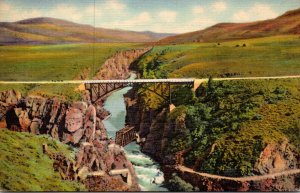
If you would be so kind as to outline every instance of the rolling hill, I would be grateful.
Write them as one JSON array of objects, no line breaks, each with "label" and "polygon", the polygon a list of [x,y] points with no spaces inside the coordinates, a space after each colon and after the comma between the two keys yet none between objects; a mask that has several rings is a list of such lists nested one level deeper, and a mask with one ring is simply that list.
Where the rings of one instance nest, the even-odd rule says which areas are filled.
[{"label": "rolling hill", "polygon": [[4,45],[11,44],[48,44],[71,43],[89,43],[94,41],[97,42],[151,42],[156,41],[167,36],[173,35],[175,34],[163,34],[151,32],[140,32],[120,30],[109,29],[103,28],[94,28],[93,26],[80,24],[75,23],[59,19],[43,17],[41,18],[36,18],[23,20],[15,22],[0,22],[0,44]]},{"label": "rolling hill", "polygon": [[205,29],[203,30],[193,32],[167,37],[163,39],[158,41],[159,44],[174,44],[178,43],[199,42],[210,42],[232,40],[238,39],[253,38],[271,36],[277,35],[296,34],[300,34],[300,8],[295,10],[289,11],[282,15],[274,19],[253,22],[247,23],[221,23]]}]

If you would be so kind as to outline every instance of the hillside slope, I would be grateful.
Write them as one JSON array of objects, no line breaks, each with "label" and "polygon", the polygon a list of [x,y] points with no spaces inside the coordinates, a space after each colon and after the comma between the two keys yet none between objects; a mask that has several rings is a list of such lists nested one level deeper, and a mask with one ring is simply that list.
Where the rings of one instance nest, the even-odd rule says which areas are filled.
[{"label": "hillside slope", "polygon": [[163,38],[173,34],[162,34],[151,32],[139,32],[120,30],[116,30],[101,28],[94,28],[93,26],[80,24],[75,23],[59,19],[49,18],[43,17],[41,18],[36,18],[18,21],[19,22],[0,22],[0,44],[4,45],[9,44],[47,44],[70,43],[76,43],[99,42],[149,42],[156,41],[161,38]]},{"label": "hillside slope", "polygon": [[205,29],[203,30],[187,33],[173,36],[162,39],[157,43],[164,44],[168,44],[194,42],[208,42],[229,40],[250,38],[263,37],[278,35],[295,34],[300,34],[300,8],[295,10],[289,11],[282,15],[274,19],[267,20],[247,23],[221,23]]},{"label": "hillside slope", "polygon": [[53,170],[53,160],[48,155],[44,154],[42,148],[43,144],[47,144],[53,153],[60,153],[71,158],[74,152],[66,145],[45,135],[38,136],[24,132],[16,132],[5,129],[0,129],[0,164],[0,189],[10,191],[73,191],[86,190],[83,184],[78,182],[63,180],[61,178],[59,172]]}]

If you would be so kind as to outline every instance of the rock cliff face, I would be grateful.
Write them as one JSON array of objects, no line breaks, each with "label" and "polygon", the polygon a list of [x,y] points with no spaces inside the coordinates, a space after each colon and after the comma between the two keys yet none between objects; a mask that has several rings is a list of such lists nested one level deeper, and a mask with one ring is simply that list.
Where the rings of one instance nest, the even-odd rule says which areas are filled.
[{"label": "rock cliff face", "polygon": [[[261,153],[259,158],[255,164],[255,172],[259,174],[267,174],[272,173],[281,172],[286,170],[299,168],[299,163],[297,159],[293,153],[292,149],[289,144],[287,138],[280,143],[268,144]],[[298,162],[298,167],[297,165]]]},{"label": "rock cliff face", "polygon": [[130,73],[129,68],[132,63],[145,53],[151,49],[149,48],[142,48],[144,49],[139,49],[126,51],[122,51],[117,53],[113,56],[105,61],[105,62],[98,73],[97,74],[95,78],[103,80],[108,79],[125,79],[129,77]]},{"label": "rock cliff face", "polygon": [[[0,93],[0,122],[1,128],[6,128],[16,131],[28,132],[36,134],[47,134],[62,142],[78,148],[75,162],[68,159],[62,155],[54,155],[44,147],[45,153],[49,155],[54,161],[54,169],[60,172],[63,179],[75,180],[75,179],[83,181],[87,188],[92,191],[136,191],[140,190],[138,185],[137,178],[131,163],[126,157],[123,148],[117,145],[107,137],[107,132],[103,125],[102,121],[109,114],[103,107],[103,100],[95,104],[91,105],[88,93],[84,94],[84,101],[78,102],[73,102],[63,101],[57,98],[45,98],[38,96],[23,96],[17,91],[12,90]],[[106,61],[96,78],[101,79],[123,79],[129,77],[129,65],[136,59],[149,50],[149,48],[137,50],[123,51],[118,53]]]},{"label": "rock cliff face", "polygon": [[[104,109],[100,106],[94,106],[85,102],[75,102],[71,103],[57,99],[48,99],[40,97],[29,96],[21,99],[18,92],[13,91],[9,91],[0,94],[6,96],[10,99],[8,104],[5,100],[1,100],[1,121],[7,128],[15,131],[30,132],[36,134],[47,134],[67,144],[77,147],[79,150],[76,156],[76,163],[72,163],[61,155],[52,157],[56,160],[54,165],[57,171],[59,171],[64,179],[79,179],[83,180],[87,187],[96,190],[104,190],[100,183],[98,189],[90,185],[99,178],[108,184],[112,181],[115,186],[107,186],[108,190],[139,190],[136,175],[130,162],[126,159],[123,148],[114,144],[114,142],[108,139],[106,130],[103,125],[102,120]],[[108,173],[114,169],[128,169],[129,173],[122,175],[116,175],[112,176]],[[128,175],[131,175],[131,185],[126,184]],[[103,176],[97,176],[92,173],[103,171]],[[82,177],[85,172],[93,175],[87,175]],[[79,176],[80,178],[74,177]]]},{"label": "rock cliff face", "polygon": [[162,161],[165,160],[165,154],[163,153],[165,146],[167,142],[167,138],[170,131],[170,127],[166,120],[167,120],[167,108],[160,109],[156,110],[146,108],[142,100],[137,96],[136,91],[132,88],[125,96],[125,100],[127,113],[126,118],[126,123],[133,126],[137,129],[138,133],[141,138],[146,138],[145,142],[141,143],[142,151],[150,155],[156,159],[160,162],[164,162]]}]

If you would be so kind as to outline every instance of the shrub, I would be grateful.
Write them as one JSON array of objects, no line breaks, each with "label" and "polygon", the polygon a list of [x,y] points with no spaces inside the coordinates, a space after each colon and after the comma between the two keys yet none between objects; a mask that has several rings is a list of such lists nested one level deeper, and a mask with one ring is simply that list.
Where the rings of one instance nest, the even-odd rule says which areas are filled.
[{"label": "shrub", "polygon": [[177,174],[173,173],[172,176],[173,177],[169,180],[168,185],[169,190],[174,191],[179,191],[188,192],[195,191],[199,191],[199,188],[198,187],[194,187],[189,183],[185,181],[179,177],[178,178]]}]

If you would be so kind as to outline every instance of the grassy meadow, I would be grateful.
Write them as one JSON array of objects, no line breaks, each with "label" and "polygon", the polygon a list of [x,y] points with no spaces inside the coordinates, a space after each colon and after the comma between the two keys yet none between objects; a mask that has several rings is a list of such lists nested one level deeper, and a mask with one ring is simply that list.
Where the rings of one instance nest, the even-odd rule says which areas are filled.
[{"label": "grassy meadow", "polygon": [[217,77],[233,77],[256,76],[270,76],[291,75],[300,74],[300,38],[297,36],[277,36],[272,37],[238,40],[225,42],[205,43],[197,43],[170,45],[157,46],[148,54],[143,57],[139,63],[139,71],[143,73],[143,77],[153,78],[156,77],[160,78],[171,77],[184,77],[207,78],[210,76]]},{"label": "grassy meadow", "polygon": [[[84,70],[87,78],[91,78],[96,73],[104,62],[108,58],[118,51],[135,46],[133,44],[111,43],[98,43],[96,44],[73,44],[51,45],[25,46],[26,45],[19,46],[1,46],[0,49],[1,60],[0,65],[1,70],[0,73],[1,80],[14,81],[25,81],[48,80],[66,80],[79,79],[79,76]],[[95,61],[93,60],[95,55]]]},{"label": "grassy meadow", "polygon": [[[119,51],[136,47],[136,44],[124,43],[97,43],[95,44],[74,44],[52,45],[46,45],[30,46],[26,45],[10,46],[0,46],[0,53],[1,57],[0,66],[0,80],[7,81],[25,81],[54,80],[65,80],[82,79],[80,78],[88,79],[92,78],[101,67],[104,61]],[[0,91],[15,89],[20,91],[25,94],[30,94],[50,96],[64,96],[70,100],[76,100],[80,98],[80,93],[74,92],[74,89],[79,85],[74,85],[64,84],[58,85],[16,84],[7,85],[3,84],[0,87]]]},{"label": "grassy meadow", "polygon": [[53,170],[53,160],[50,159],[48,155],[44,154],[42,148],[42,144],[47,144],[51,153],[62,153],[70,159],[75,159],[75,153],[70,147],[48,136],[42,135],[36,135],[23,132],[16,132],[5,129],[0,129],[0,186],[6,190],[15,191],[86,191],[85,187],[80,183],[74,181],[62,180],[59,173]]}]

